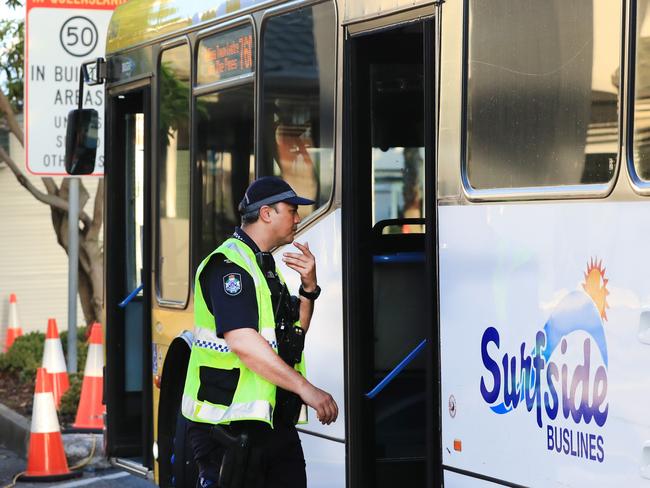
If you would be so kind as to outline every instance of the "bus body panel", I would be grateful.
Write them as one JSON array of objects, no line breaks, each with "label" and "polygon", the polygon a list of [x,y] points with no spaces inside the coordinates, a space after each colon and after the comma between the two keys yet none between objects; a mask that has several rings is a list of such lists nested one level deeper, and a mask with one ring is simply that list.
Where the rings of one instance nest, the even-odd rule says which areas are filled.
[{"label": "bus body panel", "polygon": [[[328,426],[318,422],[314,410],[309,409],[309,424],[299,426],[303,429],[343,440],[345,436],[344,387],[343,355],[342,300],[341,223],[341,210],[337,209],[317,222],[304,232],[295,237],[298,242],[309,243],[310,249],[315,256],[318,281],[322,291],[315,304],[314,313],[305,342],[305,356],[307,367],[307,377],[311,383],[328,392],[332,395],[339,406],[339,416],[336,422]],[[290,243],[274,252],[275,261],[286,281],[291,294],[297,295],[301,280],[297,272],[287,267],[282,260],[282,253],[287,252],[300,252]]]},{"label": "bus body panel", "polygon": [[645,204],[595,202],[515,205],[451,206],[439,208],[440,306],[443,464],[524,486],[645,486],[648,482],[644,460],[650,435],[650,424],[647,413],[650,396],[647,374],[650,369],[650,286],[646,253],[650,222]]},{"label": "bus body panel", "polygon": [[469,476],[446,470],[444,471],[444,484],[445,488],[496,488],[504,485]]},{"label": "bus body panel", "polygon": [[345,451],[346,449],[345,444],[306,434],[301,433],[300,436],[303,450],[306,461],[306,468],[308,484],[309,488],[346,488],[345,466],[346,460]]}]

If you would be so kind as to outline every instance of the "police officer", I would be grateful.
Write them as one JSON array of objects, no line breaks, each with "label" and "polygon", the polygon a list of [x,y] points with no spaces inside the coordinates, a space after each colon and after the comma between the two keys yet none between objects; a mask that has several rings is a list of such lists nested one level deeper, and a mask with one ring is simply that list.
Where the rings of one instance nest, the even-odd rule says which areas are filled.
[{"label": "police officer", "polygon": [[[259,178],[249,186],[239,207],[242,218],[241,228],[203,260],[197,269],[194,306],[195,337],[188,366],[181,411],[191,422],[189,434],[199,470],[199,485],[203,487],[306,487],[305,460],[295,425],[302,402],[314,409],[320,422],[329,424],[337,419],[338,407],[331,395],[311,384],[305,377],[304,356],[294,350],[293,361],[279,355],[276,328],[280,322],[292,333],[287,341],[299,338],[308,330],[316,299],[321,291],[317,283],[315,259],[307,243],[293,242],[299,221],[298,205],[313,205],[314,201],[298,196],[286,182],[275,176]],[[282,257],[287,266],[300,274],[299,298],[289,296],[283,279],[276,268],[270,250],[292,242],[297,252],[285,252]],[[223,432],[249,449],[243,455],[224,440]]]}]

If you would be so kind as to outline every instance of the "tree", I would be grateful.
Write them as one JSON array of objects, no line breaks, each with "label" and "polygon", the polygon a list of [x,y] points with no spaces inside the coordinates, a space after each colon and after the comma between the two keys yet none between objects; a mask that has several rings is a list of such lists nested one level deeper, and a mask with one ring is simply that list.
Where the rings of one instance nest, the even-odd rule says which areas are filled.
[{"label": "tree", "polygon": [[[103,279],[103,249],[100,237],[103,220],[104,183],[102,178],[98,183],[92,215],[85,213],[84,208],[91,196],[81,181],[79,193],[79,222],[74,223],[79,229],[79,296],[85,320],[87,324],[100,320]],[[3,75],[3,81],[0,85],[0,116],[10,131],[24,148],[24,139],[23,130],[16,117],[22,110],[23,103],[24,21],[5,20],[0,23],[0,71]],[[40,178],[45,190],[40,189],[29,180],[5,150],[0,146],[0,161],[4,161],[14,174],[18,182],[39,201],[49,206],[53,228],[57,237],[58,244],[68,253],[68,204],[69,178],[64,178],[59,185],[50,177]],[[22,6],[21,0],[4,0],[7,6],[14,9]]]},{"label": "tree", "polygon": [[0,41],[5,59],[2,62],[0,68],[5,80],[3,90],[6,94],[12,106],[15,111],[22,111],[23,93],[23,63],[24,41],[24,21],[12,20],[2,20],[0,23]]}]

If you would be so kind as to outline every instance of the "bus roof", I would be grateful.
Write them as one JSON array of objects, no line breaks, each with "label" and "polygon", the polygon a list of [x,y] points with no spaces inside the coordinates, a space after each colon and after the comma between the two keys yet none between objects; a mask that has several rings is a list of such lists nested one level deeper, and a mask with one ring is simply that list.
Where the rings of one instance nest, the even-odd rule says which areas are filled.
[{"label": "bus roof", "polygon": [[187,28],[212,21],[220,17],[229,16],[248,9],[254,6],[272,2],[272,0],[213,0],[209,2],[202,0],[131,0],[116,8],[111,18],[107,34],[106,55],[113,53],[156,39],[164,37]]}]

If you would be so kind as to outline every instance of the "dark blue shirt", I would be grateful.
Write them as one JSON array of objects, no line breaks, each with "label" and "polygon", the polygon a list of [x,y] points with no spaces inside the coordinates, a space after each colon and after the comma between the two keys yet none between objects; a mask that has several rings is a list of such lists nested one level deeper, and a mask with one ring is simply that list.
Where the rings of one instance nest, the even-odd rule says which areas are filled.
[{"label": "dark blue shirt", "polygon": [[[208,308],[215,318],[217,336],[222,338],[225,333],[235,329],[246,328],[258,329],[259,318],[255,287],[254,281],[248,272],[228,259],[222,254],[218,253],[213,255],[204,269],[199,278],[202,293]],[[248,245],[255,253],[259,253],[259,248],[251,238],[241,229],[237,228],[233,236]]]}]

